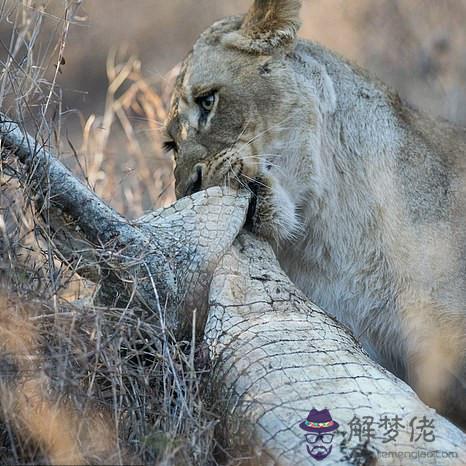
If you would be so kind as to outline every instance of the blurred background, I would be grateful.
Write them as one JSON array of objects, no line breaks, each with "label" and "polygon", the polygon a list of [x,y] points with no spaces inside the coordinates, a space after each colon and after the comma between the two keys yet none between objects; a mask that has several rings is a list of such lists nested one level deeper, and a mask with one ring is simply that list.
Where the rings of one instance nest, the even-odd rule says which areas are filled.
[{"label": "blurred background", "polygon": [[[304,0],[302,36],[321,43],[367,68],[400,91],[401,95],[426,111],[466,124],[466,0]],[[108,0],[102,1],[84,0],[80,12],[83,22],[72,28],[68,41],[65,66],[59,81],[64,89],[65,107],[78,109],[84,114],[97,113],[102,110],[107,88],[105,63],[110,50],[115,47],[126,46],[141,59],[145,76],[150,79],[160,79],[185,56],[200,33],[215,20],[224,16],[245,13],[252,0]]]},{"label": "blurred background", "polygon": [[[61,91],[57,99],[57,110],[60,114],[61,144],[63,155],[81,158],[89,184],[127,216],[136,216],[151,208],[169,204],[173,199],[170,156],[161,152],[161,128],[172,81],[177,69],[171,72],[191,48],[198,35],[215,20],[224,16],[245,13],[252,0],[104,0],[86,0],[77,2],[77,15],[71,25],[64,54],[64,61],[56,78]],[[319,42],[366,68],[399,91],[402,97],[430,114],[446,118],[461,125],[466,125],[466,0],[304,0],[302,36]],[[23,0],[31,8],[40,8],[41,4],[47,8],[42,31],[56,32],[63,21],[63,0],[36,1]],[[11,32],[6,21],[1,21],[0,40],[7,42]],[[114,87],[109,86],[111,81],[117,81]]]}]

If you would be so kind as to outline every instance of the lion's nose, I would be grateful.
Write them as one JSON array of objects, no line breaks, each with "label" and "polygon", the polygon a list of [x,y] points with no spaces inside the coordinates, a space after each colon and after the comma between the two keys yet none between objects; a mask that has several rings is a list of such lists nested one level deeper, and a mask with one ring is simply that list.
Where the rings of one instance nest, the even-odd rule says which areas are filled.
[{"label": "lion's nose", "polygon": [[203,166],[201,165],[196,165],[194,169],[194,173],[192,174],[187,186],[184,196],[189,196],[198,192],[202,189]]}]

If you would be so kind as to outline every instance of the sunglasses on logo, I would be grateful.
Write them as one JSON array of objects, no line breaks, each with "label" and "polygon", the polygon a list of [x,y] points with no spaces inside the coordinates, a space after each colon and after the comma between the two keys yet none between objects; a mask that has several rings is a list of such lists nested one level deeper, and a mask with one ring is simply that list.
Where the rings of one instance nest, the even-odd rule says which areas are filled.
[{"label": "sunglasses on logo", "polygon": [[320,434],[316,433],[310,433],[305,435],[306,441],[311,444],[318,442],[320,440],[324,443],[331,443],[333,439],[333,434],[329,433]]}]

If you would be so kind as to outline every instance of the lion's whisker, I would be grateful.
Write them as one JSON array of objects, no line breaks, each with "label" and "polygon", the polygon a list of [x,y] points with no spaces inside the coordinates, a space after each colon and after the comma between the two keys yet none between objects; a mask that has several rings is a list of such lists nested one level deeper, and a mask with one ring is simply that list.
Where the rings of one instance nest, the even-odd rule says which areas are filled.
[{"label": "lion's whisker", "polygon": [[246,143],[245,143],[243,147],[250,144],[256,140],[260,137],[274,130],[279,130],[290,129],[293,127],[284,127],[281,125],[292,117],[288,116],[280,122],[275,125],[271,126],[260,132],[255,135]]}]

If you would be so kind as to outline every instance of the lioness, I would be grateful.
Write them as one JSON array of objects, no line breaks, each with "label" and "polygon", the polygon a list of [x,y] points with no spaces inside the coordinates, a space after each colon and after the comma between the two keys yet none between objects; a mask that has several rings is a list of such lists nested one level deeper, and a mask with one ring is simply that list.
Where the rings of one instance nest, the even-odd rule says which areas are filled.
[{"label": "lioness", "polygon": [[308,297],[349,327],[372,357],[411,384],[425,401],[463,424],[466,418],[465,373],[466,323],[466,131],[431,119],[403,103],[395,92],[354,65],[316,44],[298,39],[300,0],[256,0],[246,16],[222,19],[204,32],[183,64],[175,88],[166,128],[169,139],[165,146],[175,151],[177,189],[179,197],[221,183],[233,183],[250,188],[255,194],[249,213],[250,229],[271,241],[283,268]]}]

